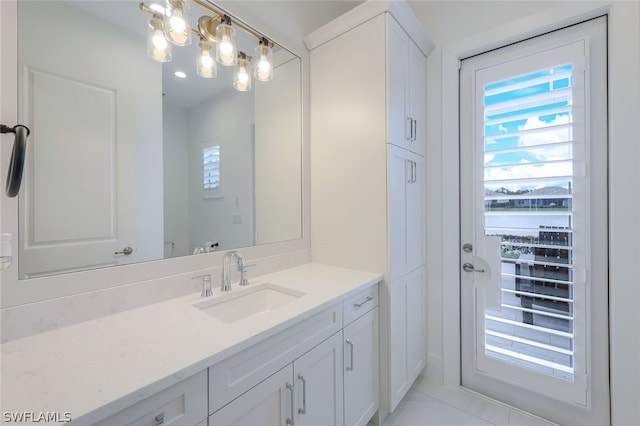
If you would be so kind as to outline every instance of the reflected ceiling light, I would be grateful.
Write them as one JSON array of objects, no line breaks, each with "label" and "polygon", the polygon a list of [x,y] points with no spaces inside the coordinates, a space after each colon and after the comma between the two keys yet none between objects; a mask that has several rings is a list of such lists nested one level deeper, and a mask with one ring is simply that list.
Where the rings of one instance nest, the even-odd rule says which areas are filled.
[{"label": "reflected ceiling light", "polygon": [[200,53],[197,60],[197,72],[201,77],[206,78],[213,78],[217,76],[217,63],[212,54],[212,48],[211,43],[204,39],[202,37],[199,43]]},{"label": "reflected ceiling light", "polygon": [[186,0],[167,0],[165,8],[166,13],[165,36],[169,41],[176,45],[181,46],[189,45],[191,42],[191,31],[189,5]]},{"label": "reflected ceiling light", "polygon": [[186,73],[182,71],[178,71],[174,72],[174,75],[179,78],[183,79],[187,77]]},{"label": "reflected ceiling light", "polygon": [[147,52],[150,57],[158,62],[168,62],[172,59],[171,50],[171,45],[167,41],[164,35],[163,29],[164,25],[164,20],[163,16],[156,12],[154,12],[150,21],[149,22],[149,30],[147,38]]},{"label": "reflected ceiling light", "polygon": [[273,61],[272,57],[273,53],[271,48],[267,39],[264,38],[260,40],[259,45],[255,49],[255,56],[257,63],[254,68],[254,76],[261,81],[270,81],[273,77]]},{"label": "reflected ceiling light", "polygon": [[[140,3],[140,9],[152,14],[148,43],[148,53],[151,58],[159,62],[167,62],[171,60],[171,44],[182,46],[190,44],[192,33],[199,37],[199,53],[196,63],[197,74],[204,78],[213,78],[217,76],[217,62],[226,66],[237,65],[234,74],[233,86],[240,91],[247,91],[251,89],[253,76],[260,81],[270,81],[273,77],[273,43],[260,34],[241,23],[233,23],[229,16],[217,10],[209,3],[203,0],[191,0],[214,15],[212,16],[201,16],[198,20],[197,29],[192,28],[189,4],[189,0],[164,0],[164,7],[157,3]],[[252,76],[251,69],[254,58],[238,50],[236,42],[236,27],[257,39],[259,43],[255,50],[256,65]],[[216,45],[215,61],[213,55],[213,44]]]},{"label": "reflected ceiling light", "polygon": [[231,19],[225,15],[216,29],[216,37],[217,41],[216,48],[216,60],[223,65],[228,66],[232,66],[237,64],[238,53],[237,48],[235,32],[234,28],[231,25]]},{"label": "reflected ceiling light", "polygon": [[237,60],[237,66],[234,72],[234,80],[233,85],[236,90],[241,91],[249,91],[252,85],[251,66],[251,59],[247,55],[242,52],[239,53]]}]

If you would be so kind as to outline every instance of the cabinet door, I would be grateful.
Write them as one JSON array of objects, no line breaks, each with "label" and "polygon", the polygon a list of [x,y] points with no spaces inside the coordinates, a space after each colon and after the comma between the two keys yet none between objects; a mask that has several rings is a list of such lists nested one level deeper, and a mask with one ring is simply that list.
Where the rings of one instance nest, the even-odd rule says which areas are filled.
[{"label": "cabinet door", "polygon": [[424,213],[424,158],[409,151],[392,145],[388,145],[388,152],[389,224],[390,260],[390,276],[391,280],[398,278],[425,264],[425,239],[424,228],[426,219]]},{"label": "cabinet door", "polygon": [[378,356],[379,352],[378,339],[378,308],[376,307],[343,329],[344,331],[344,424],[348,426],[365,426],[378,409],[379,405],[378,389],[379,377]]},{"label": "cabinet door", "polygon": [[210,426],[224,425],[251,426],[259,425],[264,426],[282,426],[293,422],[294,407],[293,364],[289,365],[263,381],[210,416],[209,421]]},{"label": "cabinet door", "polygon": [[390,327],[389,337],[390,387],[390,410],[393,411],[424,367],[426,358],[425,313],[425,268],[423,267],[398,280],[391,282],[390,289],[389,309]]},{"label": "cabinet door", "polygon": [[409,113],[408,114],[414,121],[412,130],[413,136],[410,145],[410,150],[424,156],[426,145],[426,58],[413,42],[409,40],[408,53],[408,88],[407,92]]},{"label": "cabinet door", "polygon": [[407,261],[407,270],[413,270],[425,264],[426,262],[426,235],[425,228],[426,224],[425,207],[425,180],[424,157],[413,154],[407,156],[409,173],[412,173],[406,184],[406,223],[405,228]]},{"label": "cabinet door", "polygon": [[386,14],[387,26],[387,76],[388,124],[389,138],[388,143],[407,148],[409,147],[410,131],[410,122],[408,114],[408,99],[406,91],[408,86],[408,71],[407,62],[408,46],[410,42],[406,33],[390,14]]},{"label": "cabinet door", "polygon": [[337,333],[298,359],[294,363],[294,374],[296,395],[295,418],[295,425],[300,426],[334,425],[339,426],[343,424],[343,367],[342,334]]}]

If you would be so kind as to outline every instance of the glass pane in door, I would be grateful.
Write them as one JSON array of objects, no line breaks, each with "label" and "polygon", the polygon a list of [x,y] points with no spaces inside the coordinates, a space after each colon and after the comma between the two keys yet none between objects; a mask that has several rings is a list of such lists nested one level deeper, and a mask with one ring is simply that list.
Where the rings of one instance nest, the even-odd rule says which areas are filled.
[{"label": "glass pane in door", "polygon": [[573,380],[574,364],[573,234],[574,230],[573,190],[574,181],[572,64],[560,65],[484,85],[484,236],[500,239],[500,303],[485,309],[485,355],[566,380]]}]

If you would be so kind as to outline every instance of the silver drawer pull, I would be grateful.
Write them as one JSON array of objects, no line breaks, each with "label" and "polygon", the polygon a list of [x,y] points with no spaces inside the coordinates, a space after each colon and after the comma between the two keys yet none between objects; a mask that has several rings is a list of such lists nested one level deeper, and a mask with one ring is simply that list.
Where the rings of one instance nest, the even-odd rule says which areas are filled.
[{"label": "silver drawer pull", "polygon": [[164,419],[165,413],[163,412],[155,416],[154,420],[155,422],[153,426],[159,426],[163,424],[164,424]]},{"label": "silver drawer pull", "polygon": [[349,371],[353,371],[353,367],[354,351],[354,346],[353,342],[349,339],[346,339],[346,343],[350,346],[350,361],[349,366],[346,367],[346,370]]},{"label": "silver drawer pull", "polygon": [[300,372],[298,375],[298,379],[301,381],[303,386],[302,391],[302,402],[303,406],[298,411],[299,414],[304,415],[306,414],[306,381],[304,377]]},{"label": "silver drawer pull", "polygon": [[364,305],[373,300],[373,297],[369,296],[367,296],[367,297],[363,302],[359,303],[355,303],[354,302],[353,307],[357,308],[361,308]]},{"label": "silver drawer pull", "polygon": [[290,383],[286,383],[286,388],[290,390],[291,391],[290,412],[291,417],[286,419],[286,424],[289,425],[295,426],[294,417],[294,386]]}]

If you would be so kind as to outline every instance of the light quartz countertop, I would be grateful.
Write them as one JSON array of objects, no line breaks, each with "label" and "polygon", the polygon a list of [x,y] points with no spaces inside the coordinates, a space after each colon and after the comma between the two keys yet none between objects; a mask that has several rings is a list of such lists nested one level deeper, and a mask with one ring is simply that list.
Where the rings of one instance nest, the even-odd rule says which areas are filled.
[{"label": "light quartz countertop", "polygon": [[[269,283],[299,291],[304,295],[274,310],[254,315],[233,323],[225,323],[191,306],[203,300],[198,293],[11,341],[1,344],[1,422],[5,421],[5,412],[70,413],[72,424],[90,424],[105,418],[281,331],[341,300],[382,280],[381,275],[310,263],[304,265],[251,279],[249,287]],[[228,294],[245,290],[234,284]],[[214,288],[212,298],[221,297],[220,289]]]}]

